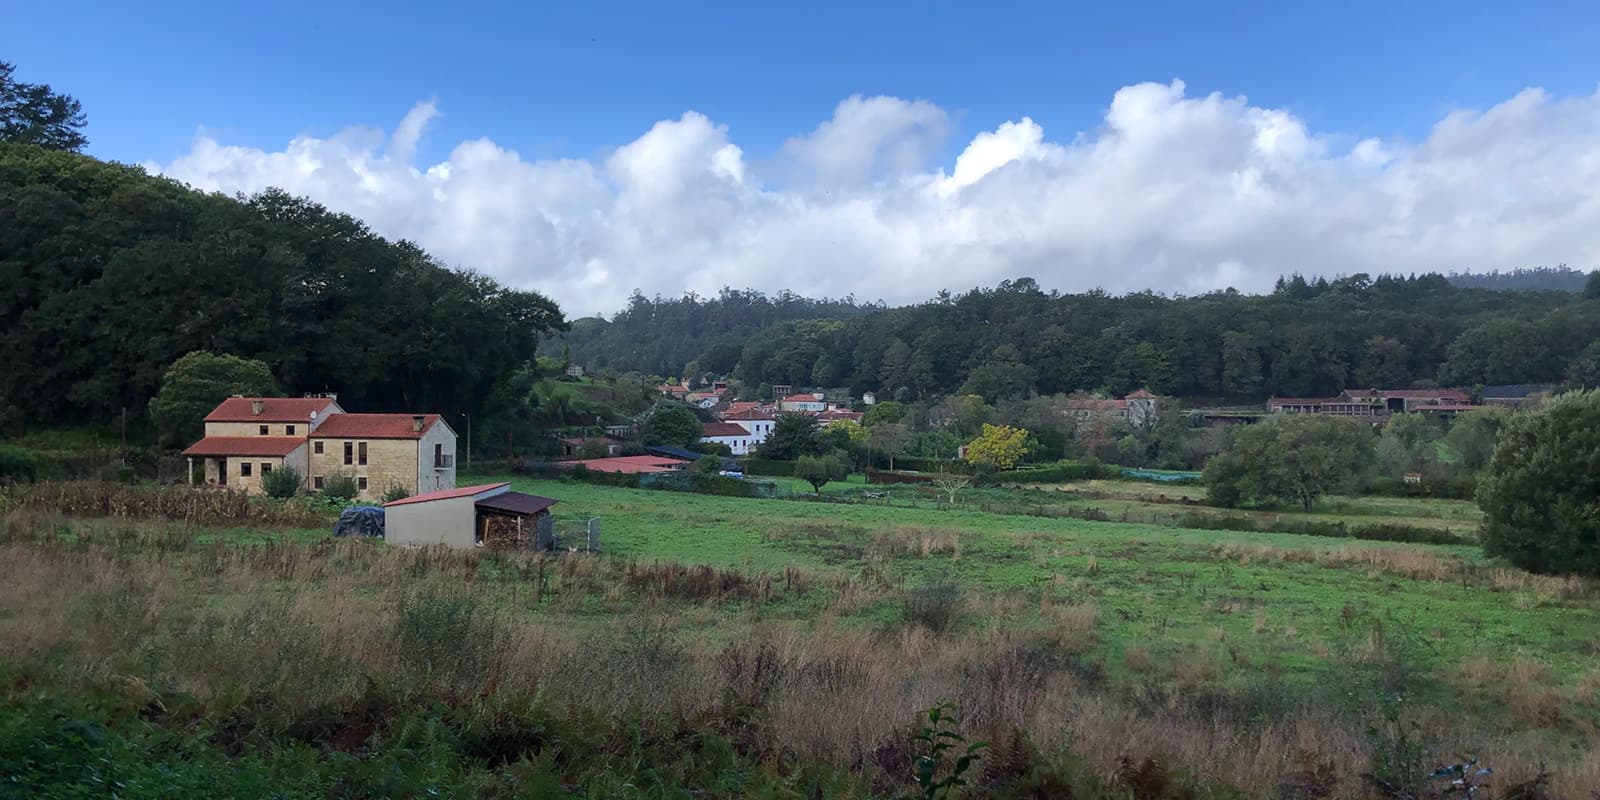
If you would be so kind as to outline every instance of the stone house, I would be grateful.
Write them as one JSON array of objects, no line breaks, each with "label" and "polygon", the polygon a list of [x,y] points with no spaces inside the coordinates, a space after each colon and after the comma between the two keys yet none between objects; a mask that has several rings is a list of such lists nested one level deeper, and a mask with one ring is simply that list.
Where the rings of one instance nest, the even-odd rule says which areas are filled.
[{"label": "stone house", "polygon": [[455,455],[457,435],[438,414],[345,414],[329,416],[311,435],[309,482],[311,491],[321,490],[327,479],[338,475],[355,478],[359,497],[368,499],[381,496],[393,487],[401,487],[412,495],[454,488],[456,474]]},{"label": "stone house", "polygon": [[205,418],[205,437],[187,449],[190,483],[261,494],[263,476],[288,465],[304,476],[304,490],[320,491],[329,477],[345,474],[356,481],[359,498],[376,498],[395,485],[413,494],[455,487],[456,434],[437,414],[349,414],[330,395],[300,398],[227,398]]}]

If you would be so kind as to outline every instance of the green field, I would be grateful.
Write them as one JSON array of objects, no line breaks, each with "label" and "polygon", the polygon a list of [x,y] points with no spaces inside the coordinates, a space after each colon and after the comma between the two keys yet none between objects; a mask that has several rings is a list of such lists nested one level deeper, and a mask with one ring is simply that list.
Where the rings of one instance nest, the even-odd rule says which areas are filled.
[{"label": "green field", "polygon": [[[968,511],[783,500],[755,500],[616,488],[506,476],[515,489],[560,499],[559,517],[601,517],[605,553],[614,558],[706,564],[724,568],[772,570],[790,567],[851,576],[869,569],[909,585],[947,579],[984,592],[1019,594],[1049,602],[1094,602],[1101,608],[1106,662],[1119,663],[1121,651],[1137,643],[1176,653],[1200,647],[1225,650],[1244,668],[1282,670],[1314,678],[1326,671],[1327,653],[1378,627],[1411,640],[1429,667],[1459,662],[1487,650],[1504,659],[1532,658],[1569,677],[1594,669],[1600,635],[1600,598],[1564,581],[1535,579],[1485,562],[1477,548],[1341,540],[1288,534],[1193,530],[1148,525],[1040,518]],[[1398,501],[1392,505],[1409,517],[1425,509],[1453,516],[1463,512],[1449,501]],[[1349,501],[1375,517],[1391,500]]]},{"label": "green field", "polygon": [[[900,797],[908,790],[907,744],[918,710],[948,702],[967,735],[998,743],[963,797],[1369,798],[1360,771],[1411,779],[1464,754],[1479,757],[1513,782],[1549,766],[1558,798],[1600,784],[1600,594],[1596,581],[1534,576],[1485,559],[1476,548],[1064,518],[1037,512],[1055,502],[1167,507],[1190,488],[1118,482],[965,490],[951,509],[923,489],[831,485],[816,499],[789,480],[785,499],[748,499],[475,474],[558,500],[558,519],[601,518],[601,556],[418,550],[328,538],[327,527],[196,526],[145,518],[83,518],[18,507],[0,517],[0,699],[12,713],[0,726],[0,757],[31,758],[25,784],[39,797],[94,768],[125,784],[125,797],[512,796],[651,797]],[[1332,497],[1313,516],[1465,523],[1477,512],[1461,502]],[[1283,786],[1321,787],[1330,768],[1339,779],[1331,793],[1286,795]],[[1161,778],[1161,792],[1136,791],[1140,769]]]}]

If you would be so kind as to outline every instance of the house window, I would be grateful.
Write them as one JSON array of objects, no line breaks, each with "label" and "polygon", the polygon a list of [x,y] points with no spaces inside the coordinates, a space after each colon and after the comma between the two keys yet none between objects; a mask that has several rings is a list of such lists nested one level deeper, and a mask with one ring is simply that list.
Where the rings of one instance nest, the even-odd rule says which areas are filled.
[{"label": "house window", "polygon": [[296,434],[296,425],[285,425],[285,435],[292,436]]},{"label": "house window", "polygon": [[323,442],[319,440],[313,443],[313,452],[316,454],[324,454],[324,446]]},{"label": "house window", "polygon": [[353,454],[354,450],[354,443],[348,441],[344,443],[344,453],[343,462],[345,465],[349,465],[353,464],[354,460]]},{"label": "house window", "polygon": [[272,472],[272,464],[263,461],[260,465],[260,474],[264,477]]},{"label": "house window", "polygon": [[367,452],[367,442],[360,442],[358,446],[358,464],[365,465],[368,463]]},{"label": "house window", "polygon": [[259,435],[268,436],[269,430],[267,425],[260,425],[259,428]]},{"label": "house window", "polygon": [[358,489],[364,493],[368,487],[368,480],[366,476],[362,476],[357,478]]},{"label": "house window", "polygon": [[239,473],[241,477],[248,477],[252,475],[252,471],[253,465],[248,462],[240,462],[240,471]]},{"label": "house window", "polygon": [[435,467],[440,468],[444,466],[443,459],[442,443],[435,443],[434,459]]},{"label": "house window", "polygon": [[322,476],[315,476],[313,479],[313,488],[319,490],[323,489],[324,485],[324,480]]}]

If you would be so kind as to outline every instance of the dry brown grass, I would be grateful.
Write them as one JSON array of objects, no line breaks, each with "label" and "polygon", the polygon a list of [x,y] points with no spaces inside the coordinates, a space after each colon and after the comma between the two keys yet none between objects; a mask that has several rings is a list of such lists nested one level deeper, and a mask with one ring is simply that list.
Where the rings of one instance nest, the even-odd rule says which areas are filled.
[{"label": "dry brown grass", "polygon": [[[183,696],[221,716],[249,701],[286,720],[323,708],[360,701],[369,676],[381,676],[415,698],[491,696],[550,703],[578,712],[700,720],[728,718],[731,703],[755,710],[762,723],[743,733],[757,750],[850,765],[867,762],[878,748],[904,739],[906,725],[922,708],[951,701],[974,737],[999,740],[1020,731],[1045,752],[1069,749],[1110,780],[1123,760],[1154,758],[1198,779],[1234,784],[1248,796],[1274,796],[1280,780],[1312,759],[1359,766],[1369,758],[1360,720],[1308,705],[1261,711],[1224,689],[1231,665],[1227,637],[1219,628],[1205,644],[1172,652],[1135,644],[1120,656],[1128,672],[1168,687],[1158,703],[1122,696],[1086,657],[1099,644],[1100,610],[1092,601],[1054,602],[1048,593],[976,597],[973,608],[987,621],[941,637],[917,626],[880,629],[833,624],[831,616],[893,594],[857,580],[832,582],[794,572],[739,574],[666,565],[435,550],[404,551],[366,542],[252,546],[200,545],[108,523],[89,536],[0,543],[0,630],[6,661],[69,687],[120,686],[160,702]],[[1497,667],[1489,662],[1463,666],[1462,680],[1482,685],[1519,680],[1531,686],[1554,680],[1535,663]],[[1514,739],[1491,739],[1501,770],[1535,769],[1540,753]],[[775,616],[764,608],[799,596],[830,610],[819,619]],[[1558,775],[1600,775],[1600,760],[1558,765]],[[1356,797],[1353,780],[1334,797]]]}]

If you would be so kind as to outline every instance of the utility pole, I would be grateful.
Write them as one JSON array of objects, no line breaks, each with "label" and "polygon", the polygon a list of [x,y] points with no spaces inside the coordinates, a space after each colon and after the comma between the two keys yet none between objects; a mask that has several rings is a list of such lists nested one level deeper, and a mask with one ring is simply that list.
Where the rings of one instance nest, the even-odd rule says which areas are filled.
[{"label": "utility pole", "polygon": [[466,466],[470,471],[471,461],[471,449],[472,445],[471,422],[470,414],[464,412],[461,414],[465,417],[467,424]]}]

